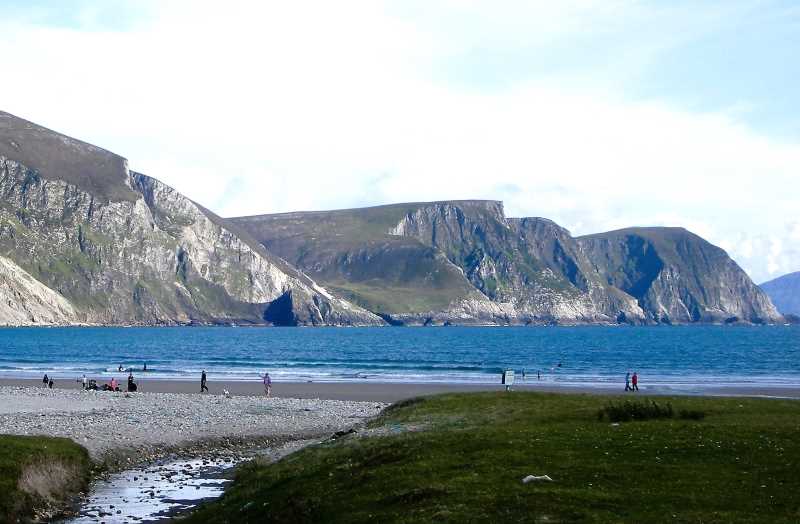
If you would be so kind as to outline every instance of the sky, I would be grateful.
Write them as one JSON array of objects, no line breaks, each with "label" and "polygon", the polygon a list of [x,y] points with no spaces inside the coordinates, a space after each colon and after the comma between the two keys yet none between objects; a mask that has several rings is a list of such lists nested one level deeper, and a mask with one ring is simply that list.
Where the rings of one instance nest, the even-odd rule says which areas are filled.
[{"label": "sky", "polygon": [[355,207],[400,202],[474,198],[504,200],[507,215],[549,217],[578,235],[632,226],[683,226],[724,248],[758,283],[800,269],[800,9],[797,2],[743,1],[698,2],[417,0],[209,2],[198,0],[0,0],[0,52],[3,68],[0,109],[126,156],[132,169],[156,177],[223,216]]}]

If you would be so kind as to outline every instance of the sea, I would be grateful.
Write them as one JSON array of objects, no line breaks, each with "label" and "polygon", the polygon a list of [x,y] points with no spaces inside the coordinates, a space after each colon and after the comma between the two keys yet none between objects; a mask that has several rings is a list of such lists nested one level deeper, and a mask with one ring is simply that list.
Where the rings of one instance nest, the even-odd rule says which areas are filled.
[{"label": "sea", "polygon": [[137,327],[0,328],[0,378],[40,378],[45,373],[57,379],[76,379],[84,374],[97,380],[122,379],[120,367],[142,379],[147,366],[146,378],[197,380],[203,369],[212,380],[250,381],[268,371],[275,381],[490,384],[499,382],[503,370],[514,369],[517,377],[549,383],[587,387],[618,384],[627,372],[638,372],[641,383],[677,389],[730,386],[800,387],[800,326],[601,326],[549,327],[385,327],[381,328]]}]

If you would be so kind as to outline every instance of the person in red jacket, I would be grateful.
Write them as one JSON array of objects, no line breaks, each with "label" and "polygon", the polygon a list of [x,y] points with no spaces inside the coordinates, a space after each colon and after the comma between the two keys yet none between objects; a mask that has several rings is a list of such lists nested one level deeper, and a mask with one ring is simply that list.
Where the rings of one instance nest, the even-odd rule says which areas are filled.
[{"label": "person in red jacket", "polygon": [[637,372],[634,372],[632,378],[631,383],[632,381],[632,390],[637,391],[639,390],[638,385],[638,376]]}]

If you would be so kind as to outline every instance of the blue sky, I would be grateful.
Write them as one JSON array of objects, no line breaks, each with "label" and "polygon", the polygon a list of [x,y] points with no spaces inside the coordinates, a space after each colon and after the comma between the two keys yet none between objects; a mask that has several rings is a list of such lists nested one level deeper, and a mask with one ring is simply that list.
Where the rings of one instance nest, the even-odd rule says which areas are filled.
[{"label": "blue sky", "polygon": [[726,249],[758,282],[800,268],[800,104],[800,4],[785,2],[593,2],[467,1],[245,2],[81,0],[50,1],[0,2],[0,53],[13,80],[2,83],[2,109],[107,148],[128,157],[132,168],[159,178],[223,215],[359,206],[399,201],[462,198],[503,199],[509,215],[547,216],[579,235],[629,225],[677,225],[687,227]]}]

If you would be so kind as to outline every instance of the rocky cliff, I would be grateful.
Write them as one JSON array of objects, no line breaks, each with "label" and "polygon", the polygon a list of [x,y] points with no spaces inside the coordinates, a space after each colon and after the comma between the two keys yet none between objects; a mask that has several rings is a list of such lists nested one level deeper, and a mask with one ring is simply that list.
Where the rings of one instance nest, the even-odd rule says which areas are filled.
[{"label": "rocky cliff", "polygon": [[723,251],[684,230],[660,229],[634,230],[574,239],[567,230],[544,218],[506,218],[500,201],[449,201],[443,202],[399,204],[352,210],[243,217],[231,220],[272,251],[391,322],[407,324],[487,323],[496,324],[567,323],[603,323],[776,322],[781,318],[768,299]]},{"label": "rocky cliff", "polygon": [[[471,285],[459,267],[448,260],[443,253],[412,238],[388,234],[408,210],[414,208],[414,204],[338,212],[310,213],[292,213],[243,218],[230,221],[250,234],[272,252],[287,260],[327,286],[362,306],[376,312],[391,322],[425,323],[433,313],[448,309],[451,305],[468,303],[472,311],[459,316],[464,323],[475,317],[474,309],[490,308],[487,315],[500,314],[494,304]],[[413,318],[406,317],[407,312],[413,314]]]},{"label": "rocky cliff", "polygon": [[780,312],[785,315],[792,315],[796,317],[800,317],[800,272],[788,274],[764,283],[760,286],[767,294]]},{"label": "rocky cliff", "polygon": [[769,298],[723,250],[682,228],[632,228],[578,238],[578,242],[597,271],[608,284],[634,297],[651,321],[665,323],[684,323],[695,322],[714,323],[733,322],[772,323],[782,321],[781,317]]},{"label": "rocky cliff", "polygon": [[413,238],[444,253],[448,260],[460,268],[471,284],[495,304],[502,306],[508,323],[543,323],[558,322],[581,323],[614,322],[620,317],[635,321],[643,318],[643,314],[633,299],[606,287],[592,270],[568,232],[549,220],[537,218],[506,219],[501,202],[487,201],[464,201],[460,202],[440,202],[422,206],[402,218],[389,233]]},{"label": "rocky cliff", "polygon": [[0,257],[0,326],[68,325],[75,323],[77,318],[76,313],[69,302],[60,294],[48,288],[42,284],[8,258]]},{"label": "rocky cliff", "polygon": [[129,171],[122,157],[0,112],[0,256],[0,283],[7,310],[0,309],[0,322],[44,324],[74,323],[133,324],[237,323],[295,325],[371,325],[383,323],[378,317],[333,295],[282,260],[269,254],[261,245],[238,234],[221,219],[155,179]]},{"label": "rocky cliff", "polygon": [[0,325],[238,323],[288,325],[680,323],[777,322],[783,320],[769,299],[723,251],[685,230],[669,228],[637,228],[577,238],[545,218],[507,218],[499,201],[451,201],[401,204],[349,210],[269,215],[223,219],[155,179],[129,171],[125,158],[0,111]]}]

